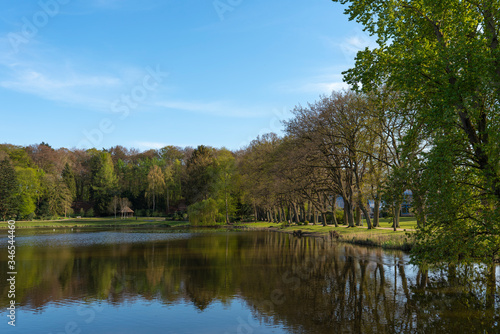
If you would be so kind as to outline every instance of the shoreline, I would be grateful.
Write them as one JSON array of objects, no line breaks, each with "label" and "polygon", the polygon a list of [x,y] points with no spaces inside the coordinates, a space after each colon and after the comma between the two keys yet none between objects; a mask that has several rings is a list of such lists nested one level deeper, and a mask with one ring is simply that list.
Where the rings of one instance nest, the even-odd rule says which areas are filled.
[{"label": "shoreline", "polygon": [[[305,231],[298,226],[291,226],[286,229],[282,229],[277,227],[255,227],[237,226],[234,228],[241,228],[242,230],[259,231],[268,231],[291,234],[299,238],[303,237],[324,238],[336,239],[335,241],[361,246],[380,248],[390,250],[398,250],[407,252],[411,251],[413,244],[407,241],[407,235],[400,234],[407,231],[398,230],[399,234],[392,235],[388,234],[384,235],[384,237],[378,236],[372,232],[379,229],[367,230],[360,228],[361,232],[357,233],[337,233],[332,236],[331,231],[337,231],[348,228],[344,226],[335,229],[321,232],[315,232]],[[297,231],[301,231],[300,235]]]},{"label": "shoreline", "polygon": [[[390,228],[378,227],[380,228],[370,230],[362,227],[348,228],[344,225],[337,227],[330,225],[324,227],[320,225],[296,226],[284,226],[280,224],[263,222],[259,223],[246,223],[238,225],[192,226],[187,221],[165,221],[164,218],[155,218],[149,217],[135,220],[129,219],[78,219],[39,221],[18,221],[15,229],[75,229],[124,228],[138,229],[141,228],[158,228],[163,229],[192,228],[225,229],[239,231],[269,231],[290,234],[299,237],[326,238],[334,239],[338,242],[343,242],[356,245],[403,251],[410,252],[413,245],[408,238],[413,230],[399,229],[395,232]],[[8,229],[7,222],[0,222],[0,231]]]}]

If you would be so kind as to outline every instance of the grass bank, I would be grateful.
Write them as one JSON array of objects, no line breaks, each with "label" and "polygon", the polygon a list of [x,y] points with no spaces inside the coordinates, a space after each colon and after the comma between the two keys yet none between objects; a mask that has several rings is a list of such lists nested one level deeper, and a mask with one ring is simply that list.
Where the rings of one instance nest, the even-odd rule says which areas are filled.
[{"label": "grass bank", "polygon": [[416,219],[404,217],[400,223],[401,228],[396,231],[389,227],[393,224],[386,219],[382,220],[379,228],[368,230],[366,226],[350,228],[343,226],[336,227],[332,225],[325,226],[319,225],[295,225],[285,226],[282,224],[263,222],[239,224],[238,227],[242,227],[248,229],[271,229],[287,233],[292,233],[300,230],[303,236],[328,236],[332,235],[340,241],[358,245],[381,247],[387,249],[395,249],[409,251],[413,246],[411,235],[416,227]]},{"label": "grass bank", "polygon": [[[92,218],[70,219],[51,220],[41,221],[16,221],[16,228],[51,228],[88,227],[97,228],[101,227],[105,228],[110,227],[172,227],[189,226],[189,223],[185,221],[167,221],[163,218],[143,217],[144,218],[138,217],[137,219],[135,218],[118,219],[112,218]],[[8,228],[7,222],[0,222],[0,228]]]},{"label": "grass bank", "polygon": [[[404,217],[400,221],[401,228],[394,232],[390,227],[392,223],[387,219],[381,219],[379,228],[370,230],[366,229],[366,222],[364,227],[360,227],[348,228],[344,226],[335,227],[331,225],[324,227],[321,225],[294,225],[286,226],[279,224],[266,222],[248,223],[239,223],[232,226],[233,229],[256,230],[270,229],[281,232],[290,233],[300,230],[304,236],[338,236],[339,241],[360,245],[380,247],[388,249],[410,250],[413,246],[410,235],[416,227],[416,219]],[[185,227],[190,226],[189,222],[183,221],[167,221],[163,218],[144,217],[123,219],[107,218],[93,218],[65,219],[41,221],[20,221],[16,222],[16,228],[109,228],[124,227],[131,228],[135,227],[142,228],[156,228]],[[7,222],[0,222],[0,228],[6,229],[8,226]],[[220,228],[224,226],[216,226]]]}]

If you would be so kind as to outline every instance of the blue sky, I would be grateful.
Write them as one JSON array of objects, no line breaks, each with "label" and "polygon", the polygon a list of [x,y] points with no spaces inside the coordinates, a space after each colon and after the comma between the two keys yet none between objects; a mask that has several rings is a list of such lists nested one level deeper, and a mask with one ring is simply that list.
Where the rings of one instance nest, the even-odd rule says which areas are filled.
[{"label": "blue sky", "polygon": [[4,2],[0,15],[0,143],[28,145],[44,141],[57,148],[107,148],[117,145],[144,150],[168,145],[195,146],[200,144],[237,149],[246,145],[259,134],[281,131],[280,120],[287,118],[295,105],[315,101],[320,95],[346,87],[342,80],[341,72],[353,66],[355,51],[373,45],[373,40],[343,14],[343,7],[328,0],[290,1],[280,0],[176,0],[43,0]]}]

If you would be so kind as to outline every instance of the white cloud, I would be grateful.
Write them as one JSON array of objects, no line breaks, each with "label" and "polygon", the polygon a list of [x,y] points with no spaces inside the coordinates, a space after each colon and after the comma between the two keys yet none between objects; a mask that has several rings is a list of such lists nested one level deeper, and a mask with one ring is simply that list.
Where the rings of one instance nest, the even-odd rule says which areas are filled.
[{"label": "white cloud", "polygon": [[305,83],[301,86],[297,88],[297,92],[310,93],[326,94],[330,94],[334,91],[346,90],[349,89],[349,85],[346,83],[341,81],[339,82],[317,82]]},{"label": "white cloud", "polygon": [[366,32],[360,29],[356,29],[350,36],[346,37],[343,41],[339,46],[345,58],[349,63],[353,63],[356,56],[359,51],[363,50],[367,47],[371,49],[378,47],[375,37],[371,36]]},{"label": "white cloud", "polygon": [[284,83],[279,84],[275,87],[281,93],[286,93],[295,94],[299,93],[325,94],[331,94],[333,90],[337,91],[345,89],[349,89],[349,85],[342,80],[341,70],[332,68],[326,68],[318,71],[324,73],[323,74],[300,79]]},{"label": "white cloud", "polygon": [[[123,94],[130,94],[132,88],[141,83],[147,73],[146,69],[123,66],[107,66],[101,65],[98,71],[94,70],[96,65],[87,64],[85,60],[69,60],[58,55],[54,49],[47,52],[39,52],[38,56],[30,52],[14,55],[0,54],[0,88],[27,94],[51,101],[59,102],[78,107],[101,112],[110,112],[110,105]],[[105,72],[101,69],[105,67]]]},{"label": "white cloud", "polygon": [[10,78],[0,81],[0,87],[37,96],[49,100],[74,104],[77,104],[100,109],[105,108],[109,105],[109,100],[102,93],[109,89],[116,89],[122,84],[118,78],[110,76],[89,75],[78,73],[65,73],[61,70],[64,74],[55,73],[51,73],[37,69],[24,68],[19,70],[15,70],[10,73]]},{"label": "white cloud", "polygon": [[156,149],[160,149],[168,145],[166,143],[154,142],[145,142],[139,141],[141,142],[134,142],[134,147],[136,147],[139,149],[143,150]]},{"label": "white cloud", "polygon": [[157,103],[156,105],[164,108],[178,110],[200,113],[209,114],[217,116],[224,116],[248,118],[255,117],[261,117],[269,114],[269,111],[264,108],[240,106],[232,102],[224,101],[201,102],[195,101],[185,101],[168,100]]}]

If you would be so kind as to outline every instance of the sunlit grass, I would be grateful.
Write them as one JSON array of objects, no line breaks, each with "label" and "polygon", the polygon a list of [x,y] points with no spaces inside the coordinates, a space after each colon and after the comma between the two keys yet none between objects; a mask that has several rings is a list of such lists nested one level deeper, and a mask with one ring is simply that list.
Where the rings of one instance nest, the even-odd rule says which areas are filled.
[{"label": "sunlit grass", "polygon": [[[331,230],[338,232],[341,241],[362,245],[383,247],[385,248],[409,250],[412,245],[411,240],[408,240],[407,234],[411,234],[416,225],[416,218],[408,217],[401,217],[400,222],[401,228],[394,232],[391,228],[392,220],[380,218],[380,228],[368,230],[365,221],[363,227],[348,228],[344,225],[337,227],[330,225],[326,226],[318,225],[295,225],[285,226],[281,223],[262,222],[250,223],[240,223],[234,224],[234,228],[256,229],[260,230],[272,228],[284,232],[292,233],[294,231],[300,230],[307,235],[329,236]],[[189,222],[181,221],[167,221],[163,218],[155,217],[128,218],[122,219],[121,218],[91,218],[69,219],[62,219],[55,221],[22,221],[16,222],[16,228],[44,228],[91,227],[96,228],[123,227],[173,227],[190,226]],[[0,228],[8,228],[7,222],[0,222]]]},{"label": "sunlit grass", "polygon": [[[400,217],[400,228],[403,229],[415,229],[417,226],[417,222],[415,217]],[[385,228],[386,227],[392,227],[392,218],[380,218],[379,222],[381,227]],[[366,226],[366,222],[364,219],[363,221]]]},{"label": "sunlit grass", "polygon": [[[55,221],[20,221],[16,222],[16,228],[23,228],[52,227],[56,228],[61,227],[118,227],[122,226],[126,227],[135,226],[142,226],[146,227],[159,226],[180,226],[189,225],[189,223],[184,221],[165,221],[165,218],[153,217],[129,218],[121,219],[112,217],[114,218],[92,218],[70,219],[62,219]],[[8,228],[7,222],[0,222],[0,228]]]},{"label": "sunlit grass", "polygon": [[328,236],[331,231],[335,231],[340,235],[339,240],[346,242],[360,245],[375,246],[390,249],[397,249],[410,250],[412,246],[412,239],[408,237],[416,226],[416,219],[409,217],[402,217],[400,221],[400,227],[396,232],[389,228],[393,222],[386,219],[380,221],[380,228],[368,230],[365,222],[363,227],[348,228],[344,225],[337,227],[330,225],[326,226],[318,225],[296,225],[284,226],[284,224],[279,224],[266,222],[248,223],[240,224],[237,226],[244,226],[248,228],[262,229],[272,227],[277,228],[281,231],[290,233],[300,230],[306,234],[311,234],[323,236]]}]

